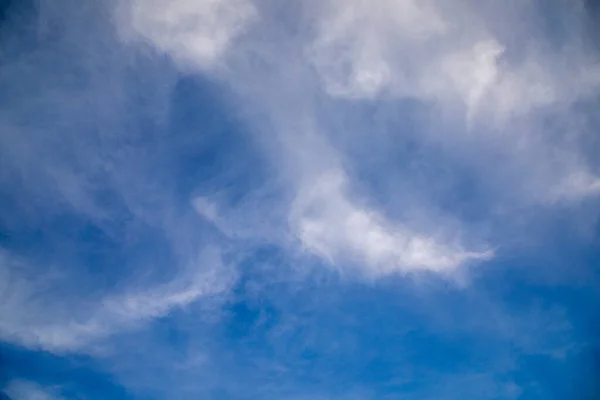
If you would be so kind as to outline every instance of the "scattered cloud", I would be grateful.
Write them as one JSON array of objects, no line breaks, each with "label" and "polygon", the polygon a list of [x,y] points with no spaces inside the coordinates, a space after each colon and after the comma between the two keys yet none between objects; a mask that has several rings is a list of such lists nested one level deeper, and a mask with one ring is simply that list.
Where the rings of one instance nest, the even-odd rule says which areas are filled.
[{"label": "scattered cloud", "polygon": [[487,260],[493,255],[491,251],[476,253],[462,250],[459,244],[450,247],[445,243],[440,244],[431,236],[422,235],[402,226],[395,226],[374,211],[353,203],[347,196],[346,177],[337,170],[324,174],[301,191],[293,206],[291,216],[291,225],[298,232],[298,236],[304,248],[322,257],[332,264],[354,264],[364,268],[366,273],[373,276],[384,275],[397,271],[403,273],[421,270],[439,272],[451,271],[469,260]]},{"label": "scattered cloud", "polygon": [[[135,394],[148,397],[205,398],[384,398],[390,388],[425,398],[518,398],[529,386],[511,376],[531,357],[566,366],[584,347],[569,311],[589,302],[587,293],[563,308],[532,283],[509,276],[521,253],[512,252],[522,238],[541,243],[534,252],[545,253],[555,226],[538,236],[523,228],[567,211],[595,225],[598,210],[579,206],[594,202],[600,190],[595,113],[600,82],[600,59],[574,27],[586,18],[580,2],[521,2],[414,0],[299,1],[282,6],[271,0],[119,0],[82,6],[75,0],[39,1],[22,32],[14,27],[2,45],[0,111],[0,341],[61,356],[82,353],[98,360]],[[15,380],[5,390],[13,399],[60,399],[58,389]],[[524,263],[542,271],[549,267],[529,253]],[[585,246],[564,249],[565,261]],[[519,302],[520,297],[542,297],[541,302]],[[472,274],[457,287],[448,283],[462,278]],[[210,316],[196,312],[207,305]]]},{"label": "scattered cloud", "polygon": [[[548,126],[548,112],[558,115],[554,123],[580,117],[573,106],[594,96],[600,84],[600,64],[586,49],[578,37],[569,37],[563,46],[550,45],[537,18],[539,10],[528,4],[511,2],[499,9],[488,3],[457,2],[450,7],[438,1],[417,2],[410,0],[349,3],[332,0],[314,8],[312,14],[315,34],[307,46],[308,61],[315,67],[325,92],[331,96],[352,101],[388,101],[392,99],[413,99],[434,107],[422,129],[425,140],[435,140],[455,148],[456,153],[477,152],[494,157],[504,152],[504,165],[496,166],[533,189],[522,194],[536,202],[573,200],[596,194],[597,178],[580,155],[581,151],[573,142],[590,132],[556,132]],[[578,7],[561,7],[561,11],[581,24],[586,15]],[[490,174],[485,155],[481,163],[471,166]]]},{"label": "scattered cloud", "polygon": [[162,0],[143,1],[142,0],[121,1],[120,14],[120,28],[124,39],[145,42],[168,54],[181,64],[193,69],[197,68],[208,69],[215,67],[226,53],[231,44],[257,17],[257,11],[252,2],[245,0],[203,0],[199,1],[183,0],[170,1]]},{"label": "scattered cloud", "polygon": [[[104,293],[99,299],[81,292],[73,294],[65,293],[61,296],[52,296],[65,284],[50,273],[34,274],[41,266],[31,267],[3,252],[1,261],[3,281],[1,313],[3,318],[0,328],[0,336],[3,340],[17,343],[24,346],[55,352],[84,352],[93,351],[106,339],[112,335],[137,329],[149,322],[203,299],[208,301],[228,289],[234,278],[230,269],[223,265],[218,251],[214,249],[200,256],[196,262],[177,272],[176,276],[171,281],[155,283],[129,281],[123,293]],[[48,272],[49,265],[42,268]]]},{"label": "scattered cloud", "polygon": [[8,395],[11,400],[60,400],[64,398],[58,394],[56,388],[45,388],[33,382],[21,380],[12,381],[4,388],[4,392]]}]

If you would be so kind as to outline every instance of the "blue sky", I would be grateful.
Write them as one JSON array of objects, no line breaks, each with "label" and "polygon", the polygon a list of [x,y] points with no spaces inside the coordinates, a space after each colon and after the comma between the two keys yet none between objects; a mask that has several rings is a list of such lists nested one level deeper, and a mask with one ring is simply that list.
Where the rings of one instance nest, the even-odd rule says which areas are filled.
[{"label": "blue sky", "polygon": [[0,398],[13,400],[116,399],[430,400],[597,399],[600,368],[600,202],[599,134],[600,52],[598,45],[598,7],[585,1],[341,0],[276,2],[271,0],[112,0],[101,2],[27,0],[1,2],[0,45]]}]

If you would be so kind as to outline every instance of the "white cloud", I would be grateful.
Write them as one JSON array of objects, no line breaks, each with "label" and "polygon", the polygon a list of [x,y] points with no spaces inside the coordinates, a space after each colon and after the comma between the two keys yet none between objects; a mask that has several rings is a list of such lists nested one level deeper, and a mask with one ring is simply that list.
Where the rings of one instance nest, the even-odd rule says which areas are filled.
[{"label": "white cloud", "polygon": [[469,261],[486,260],[492,256],[491,252],[476,253],[463,250],[460,244],[455,244],[439,241],[429,234],[416,232],[407,227],[389,221],[375,211],[354,202],[348,197],[347,178],[339,171],[328,171],[309,183],[308,187],[302,188],[292,207],[290,222],[304,247],[332,263],[359,265],[367,275],[378,276],[396,272],[404,273],[420,271],[450,272]]},{"label": "white cloud", "polygon": [[47,272],[33,274],[32,267],[2,251],[0,261],[3,286],[0,291],[0,313],[3,317],[0,323],[0,339],[25,346],[56,352],[78,351],[82,352],[91,351],[95,345],[112,335],[136,329],[151,321],[203,299],[218,295],[228,289],[234,277],[233,272],[221,263],[219,251],[207,249],[196,262],[177,272],[175,278],[166,282],[145,284],[129,281],[123,293],[105,293],[98,299],[82,293],[55,295],[61,288],[60,280],[51,274],[51,266],[36,266]]},{"label": "white cloud", "polygon": [[[524,3],[512,3],[497,7],[488,2],[453,2],[451,6],[442,1],[380,0],[373,2],[329,0],[312,9],[314,35],[306,43],[307,60],[316,68],[323,89],[329,96],[353,101],[361,100],[376,104],[376,100],[411,99],[434,107],[422,127],[423,140],[436,140],[461,155],[474,159],[469,161],[474,168],[488,170],[487,160],[502,152],[505,160],[499,168],[522,182],[522,198],[528,197],[531,202],[570,201],[595,194],[597,178],[580,155],[581,151],[573,142],[572,136],[583,137],[591,132],[558,132],[548,124],[549,115],[561,121],[580,118],[573,105],[590,99],[600,88],[600,64],[583,45],[579,36],[567,37],[564,45],[552,44],[539,26],[539,9]],[[575,6],[560,9],[571,21],[583,21],[584,16],[580,8]],[[484,154],[481,164],[475,164],[474,152]]]},{"label": "white cloud", "polygon": [[472,48],[465,52],[450,55],[441,60],[440,67],[441,71],[433,73],[424,79],[424,93],[434,94],[456,91],[459,100],[463,101],[467,109],[467,121],[471,121],[476,115],[480,102],[498,79],[499,69],[497,63],[505,49],[496,40],[484,40],[474,44]]},{"label": "white cloud", "polygon": [[143,40],[171,56],[185,68],[197,68],[206,69],[214,67],[226,53],[231,44],[257,16],[255,6],[247,0],[124,0],[122,3],[120,28],[126,40]]},{"label": "white cloud", "polygon": [[[313,13],[316,34],[307,47],[310,59],[315,66],[328,93],[334,96],[372,99],[375,95],[382,94],[440,102],[443,107],[454,107],[459,103],[464,104],[470,117],[481,116],[505,119],[514,114],[526,113],[537,107],[573,100],[588,93],[600,84],[599,67],[580,49],[557,49],[543,52],[535,49],[540,46],[534,38],[522,37],[508,45],[504,42],[523,32],[522,21],[517,20],[507,27],[515,32],[497,29],[489,18],[508,18],[500,14],[487,15],[488,3],[472,4],[462,1],[456,2],[450,7],[439,1],[381,0],[374,2],[328,0]],[[525,22],[531,12],[527,5],[520,5],[516,12]],[[524,53],[519,57],[512,56],[512,52]],[[478,107],[482,102],[486,103],[485,110]]]},{"label": "white cloud", "polygon": [[[347,132],[337,133],[333,121],[352,111],[342,105],[335,109],[340,115],[326,115],[312,106],[341,99],[377,104],[377,100],[413,99],[442,111],[433,111],[418,140],[451,143],[445,150],[469,158],[468,165],[492,186],[518,178],[521,199],[534,202],[573,200],[595,193],[596,176],[578,157],[577,148],[555,151],[563,142],[546,139],[536,113],[538,109],[565,106],[592,93],[597,86],[595,68],[576,48],[565,67],[556,61],[564,58],[566,50],[541,50],[529,41],[513,39],[527,31],[526,25],[494,25],[489,17],[507,18],[490,10],[491,5],[459,2],[450,7],[439,1],[381,0],[376,2],[331,0],[300,5],[304,16],[295,22],[302,29],[290,30],[285,18],[278,19],[266,8],[271,4],[244,0],[121,1],[119,27],[122,39],[146,42],[174,58],[182,68],[212,75],[216,65],[226,65],[226,72],[219,75],[220,82],[237,94],[246,114],[260,115],[265,121],[247,120],[270,161],[286,175],[282,204],[262,201],[232,210],[209,197],[193,200],[195,210],[229,238],[253,235],[287,246],[289,237],[297,237],[304,248],[337,265],[348,264],[348,253],[364,264],[366,270],[377,275],[418,270],[452,271],[466,262],[487,259],[492,253],[467,250],[458,238],[470,234],[459,227],[440,227],[441,234],[412,221],[388,219],[382,210],[360,206],[345,164],[352,166],[359,162],[345,155],[346,138],[359,137],[367,143],[375,133],[394,141],[395,131],[362,131],[343,125]],[[271,216],[281,217],[288,211],[289,231],[282,224],[265,227]],[[322,194],[314,192],[334,174],[342,179]],[[500,151],[502,163],[496,172],[486,162]],[[527,17],[530,10],[526,5],[513,6],[516,14]],[[437,212],[434,199],[431,205],[417,207],[421,213]],[[567,79],[556,79],[570,68],[577,71]],[[428,197],[426,186],[416,197]]]},{"label": "white cloud", "polygon": [[565,180],[553,190],[555,195],[558,199],[568,198],[566,199],[579,199],[591,195],[595,195],[600,193],[600,179],[586,171],[582,167],[582,170],[574,172],[570,175],[566,176]]},{"label": "white cloud", "polygon": [[[368,278],[427,271],[454,276],[466,264],[484,262],[494,256],[487,247],[470,245],[485,242],[457,210],[473,185],[498,190],[463,203],[482,208],[472,213],[486,225],[494,208],[577,200],[600,192],[600,180],[566,132],[548,131],[545,118],[572,119],[571,105],[598,93],[598,67],[580,50],[529,45],[514,37],[528,31],[516,26],[514,34],[490,25],[485,8],[487,3],[402,0],[301,2],[301,17],[258,12],[275,2],[236,0],[122,0],[119,25],[122,40],[149,44],[174,59],[183,70],[209,74],[225,64],[219,82],[238,97],[226,105],[240,106],[245,130],[255,136],[271,169],[265,173],[268,189],[245,193],[228,203],[212,192],[192,199],[193,210],[218,229],[238,257],[249,238],[315,256],[343,272],[355,269]],[[37,198],[26,206],[55,215],[73,215],[101,231],[128,251],[129,238],[148,228],[179,261],[174,265],[145,265],[132,272],[147,271],[149,278],[123,279],[116,288],[93,284],[97,292],[86,294],[70,268],[57,268],[57,276],[50,265],[31,265],[12,254],[0,252],[0,340],[54,352],[92,352],[116,335],[138,329],[174,312],[228,293],[236,274],[217,250],[208,253],[202,240],[214,234],[186,207],[197,192],[181,193],[161,181],[181,179],[180,171],[164,173],[182,146],[198,142],[188,139],[205,132],[194,132],[171,148],[168,134],[153,142],[154,120],[141,119],[150,132],[135,132],[128,114],[149,98],[166,98],[143,113],[153,115],[171,101],[170,89],[138,93],[148,81],[172,84],[178,77],[159,68],[129,88],[128,81],[140,65],[123,63],[131,54],[120,48],[106,64],[119,68],[105,72],[102,48],[116,46],[103,40],[85,41],[87,30],[67,30],[70,34],[59,43],[84,59],[82,81],[94,83],[71,93],[42,65],[62,69],[38,54],[9,71],[2,81],[28,82],[31,76],[13,73],[35,66],[32,87],[1,116],[5,175],[16,171],[26,199]],[[535,315],[525,314],[526,328],[486,306],[479,296],[440,307],[446,297],[419,296],[405,305],[449,325],[469,332],[484,327],[483,335],[504,335],[521,350],[567,356],[572,348],[561,340],[571,329],[567,326],[556,330],[546,344]],[[155,367],[176,379],[150,383],[181,391],[183,387],[223,389],[241,350],[218,348],[223,341],[200,338],[199,314],[185,319],[199,355],[186,375],[171,367],[180,352],[141,343],[130,354],[150,353],[144,358],[117,355],[143,377],[141,387],[149,383],[146,367]],[[450,377],[452,384],[433,387],[432,399],[462,388],[468,397],[491,393],[491,376]],[[455,168],[470,178],[465,185],[446,184],[444,190],[432,189],[436,175],[417,176],[433,164],[440,176]],[[424,167],[404,168],[416,155],[409,150],[395,154],[395,145],[406,142],[435,144],[435,151],[416,161]],[[406,99],[419,103],[427,112],[422,121],[404,120]],[[50,115],[36,131],[21,123],[42,110]],[[298,310],[311,316],[322,308],[316,296]],[[272,287],[260,280],[248,282],[247,291],[270,291]],[[365,154],[372,143],[382,143],[392,154]],[[256,37],[243,37],[259,15],[269,17],[256,26]],[[293,315],[303,297],[284,298]],[[376,176],[381,194],[359,180]],[[257,390],[251,375],[239,386]],[[521,213],[508,211],[505,219],[528,218]],[[118,235],[110,236],[111,227],[128,224]],[[48,215],[41,212],[27,221],[33,225]],[[301,322],[302,335],[312,336],[314,331]],[[506,396],[517,396],[520,389],[507,386]],[[69,59],[64,73],[70,83],[72,65]],[[269,300],[279,306],[277,287]],[[29,393],[43,393],[43,388],[29,386]],[[520,197],[501,196],[506,192],[522,192]],[[587,133],[585,129],[574,132],[576,139]],[[287,341],[280,351],[291,355]],[[412,210],[427,217],[412,218]],[[136,147],[149,139],[150,147]],[[352,153],[352,146],[368,148]]]},{"label": "white cloud", "polygon": [[13,380],[4,388],[4,392],[9,396],[11,400],[60,400],[65,398],[60,396],[54,388],[43,387],[33,382],[24,380]]},{"label": "white cloud", "polygon": [[[207,301],[225,291],[234,277],[233,267],[222,262],[220,251],[202,236],[202,224],[189,207],[178,208],[179,197],[170,184],[157,177],[157,170],[169,169],[157,161],[159,151],[150,150],[168,115],[168,106],[177,75],[170,66],[146,58],[142,66],[131,59],[134,49],[122,44],[115,36],[112,20],[105,19],[113,2],[91,4],[85,7],[68,0],[57,5],[41,2],[39,18],[45,25],[33,33],[24,28],[24,39],[9,36],[8,41],[37,43],[22,46],[20,56],[3,60],[0,67],[10,101],[0,114],[0,149],[3,165],[0,181],[2,193],[15,208],[0,215],[2,225],[9,231],[40,229],[42,242],[60,247],[61,251],[50,250],[47,264],[33,247],[24,254],[18,251],[0,249],[0,339],[25,346],[59,352],[70,351],[86,352],[112,335],[142,327],[145,323],[202,300]],[[72,232],[51,229],[47,231],[42,226],[64,216],[90,229],[125,253],[122,262],[105,261],[104,254],[83,260],[78,255],[97,248]],[[195,6],[217,25],[210,28],[201,20],[196,22],[207,29],[220,29],[225,19],[233,30],[237,25],[235,3],[209,2],[204,5],[195,2]],[[174,2],[171,16],[164,22],[161,8],[169,9],[168,2],[129,2],[118,11],[144,13],[154,7],[160,22],[175,24],[187,5]],[[159,243],[155,253],[172,255],[172,263],[150,259],[131,250],[130,244],[148,236],[156,239],[142,245],[149,246]],[[90,274],[87,262],[91,259],[116,279],[110,284]],[[138,15],[142,23],[153,24],[149,15]],[[149,132],[137,124],[143,121],[154,128]],[[223,46],[226,33],[215,32]],[[45,42],[45,35],[53,35],[51,41]],[[216,60],[207,58],[199,61],[208,63]]]},{"label": "white cloud", "polygon": [[[282,196],[257,196],[233,211],[208,196],[193,200],[195,210],[229,238],[254,236],[289,249],[291,236],[302,249],[341,269],[356,268],[370,276],[427,271],[453,273],[466,264],[491,259],[491,251],[470,248],[472,232],[466,227],[448,226],[441,220],[435,229],[378,208],[370,192],[357,190],[350,171],[363,161],[347,154],[349,142],[369,143],[383,136],[391,143],[401,140],[402,127],[373,128],[368,116],[360,127],[339,123],[364,103],[377,107],[377,101],[390,102],[399,109],[387,109],[377,117],[392,122],[402,106],[398,99],[413,99],[432,108],[415,141],[445,143],[444,151],[468,160],[464,163],[480,180],[503,191],[522,191],[529,202],[575,200],[599,192],[600,182],[574,145],[563,147],[563,139],[548,138],[537,111],[543,109],[568,114],[569,105],[598,91],[598,68],[580,50],[529,50],[527,42],[516,47],[512,34],[491,27],[483,9],[461,1],[448,6],[439,1],[393,0],[308,2],[301,7],[307,18],[298,20],[296,30],[284,25],[286,18],[258,21],[260,7],[271,4],[241,0],[132,0],[119,2],[118,27],[122,40],[148,44],[172,57],[183,69],[211,74],[217,66],[229,63],[220,81],[238,95],[246,120],[275,172],[272,176]],[[101,98],[100,126],[105,127],[105,115],[114,117],[106,131],[80,141],[81,135],[66,136],[71,140],[34,144],[31,139],[12,140],[16,133],[2,138],[18,170],[25,169],[30,182],[57,180],[52,189],[76,211],[96,221],[109,221],[112,215],[97,201],[95,180],[105,181],[134,221],[158,227],[183,260],[193,259],[195,230],[188,227],[197,222],[174,208],[175,198],[157,185],[151,172],[155,160],[134,158],[139,152],[120,146],[144,136],[129,133],[119,106],[134,102],[117,89],[127,83],[118,70],[92,75],[94,83],[80,100],[67,102],[67,96],[46,93],[44,84],[37,85],[32,97],[40,99],[39,108],[49,108],[70,124],[90,99]],[[71,316],[63,311],[62,299],[48,303],[35,294],[39,286],[18,274],[7,278],[12,284],[0,293],[8,305],[0,308],[7,317],[0,325],[0,334],[9,340],[59,351],[81,349],[107,336],[160,317],[223,289],[217,261],[214,268],[186,269],[171,282],[154,284],[148,288],[126,287],[123,292],[92,300]],[[426,182],[413,198],[431,198],[430,204],[409,204],[423,214],[441,214]],[[397,166],[392,162],[374,173],[388,182],[400,174],[386,175]],[[242,37],[256,21],[258,33],[255,37]],[[256,40],[250,47],[237,47],[241,40]],[[23,119],[30,111],[17,110],[15,120]],[[500,152],[500,165],[487,165]],[[395,193],[385,193],[391,200],[401,197]],[[27,151],[13,151],[16,142]],[[48,180],[38,165],[50,171]],[[51,154],[40,162],[37,154]],[[94,146],[103,142],[103,154]],[[169,98],[169,90],[157,94]],[[67,38],[77,43],[78,35]],[[84,58],[91,65],[98,60]],[[424,163],[440,162],[429,158]],[[236,53],[231,61],[226,55]]]},{"label": "white cloud", "polygon": [[316,38],[307,48],[307,53],[319,72],[325,88],[331,95],[354,98],[371,98],[383,91],[394,90],[394,86],[409,86],[411,77],[398,70],[392,59],[398,53],[408,72],[419,56],[417,52],[406,53],[423,44],[430,38],[438,38],[447,31],[446,24],[438,13],[431,1],[419,2],[411,0],[369,2],[365,1],[356,1],[349,3],[344,1],[332,0],[319,5],[313,15],[316,21]]}]

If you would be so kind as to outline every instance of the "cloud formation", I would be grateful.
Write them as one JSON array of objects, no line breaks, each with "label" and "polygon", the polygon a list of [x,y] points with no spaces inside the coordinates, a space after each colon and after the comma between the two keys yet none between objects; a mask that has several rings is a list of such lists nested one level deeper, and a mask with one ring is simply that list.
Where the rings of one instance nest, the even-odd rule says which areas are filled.
[{"label": "cloud formation", "polygon": [[[272,20],[268,2],[224,1],[121,2],[112,12],[117,25],[95,23],[94,34],[82,40],[81,45],[109,44],[114,63],[108,71],[84,71],[90,79],[73,93],[86,103],[100,97],[101,107],[96,110],[104,125],[96,133],[86,118],[77,119],[78,103],[66,97],[59,87],[41,85],[31,93],[41,105],[84,133],[60,133],[61,124],[50,125],[58,140],[39,135],[40,128],[19,122],[28,111],[28,100],[16,98],[4,116],[7,132],[27,131],[26,136],[4,135],[3,140],[15,150],[7,158],[7,181],[21,181],[23,196],[40,193],[45,202],[60,201],[48,208],[73,211],[109,231],[115,221],[126,219],[161,230],[180,262],[187,265],[197,256],[189,237],[199,234],[202,222],[174,208],[175,198],[147,174],[155,159],[138,154],[130,142],[164,144],[148,134],[125,128],[122,107],[130,107],[126,70],[137,65],[118,60],[145,43],[169,56],[185,72],[206,74],[231,90],[229,101],[239,97],[244,103],[241,114],[272,167],[284,172],[267,176],[284,195],[273,198],[254,197],[237,212],[234,205],[217,204],[188,192],[188,204],[229,239],[259,231],[262,241],[290,248],[296,246],[339,269],[356,268],[369,276],[428,271],[451,273],[463,265],[490,260],[497,242],[475,247],[464,243],[485,243],[434,200],[422,205],[412,200],[427,197],[429,188],[418,176],[421,170],[399,170],[411,191],[401,204],[413,213],[443,215],[458,222],[437,227],[380,206],[387,199],[398,199],[398,193],[382,192],[377,199],[357,182],[357,172],[372,173],[364,168],[365,154],[350,154],[348,144],[408,140],[383,124],[366,131],[339,123],[335,116],[315,108],[314,104],[343,115],[385,100],[398,107],[403,99],[414,99],[426,105],[428,120],[410,140],[438,144],[450,161],[447,168],[469,168],[483,184],[509,190],[508,181],[520,177],[513,189],[525,191],[526,202],[574,201],[597,192],[600,184],[585,157],[580,154],[579,139],[588,132],[545,132],[546,112],[557,112],[560,123],[574,120],[572,105],[596,93],[599,67],[575,38],[568,38],[567,45],[555,48],[540,42],[515,43],[515,33],[535,33],[535,29],[519,23],[514,34],[489,18],[496,10],[487,3],[477,6],[464,1],[450,8],[437,1],[422,2],[381,0],[377,3],[328,1],[300,5],[304,16],[293,31],[286,19]],[[79,341],[130,322],[165,315],[170,310],[197,300],[207,292],[195,272],[140,293],[108,296],[85,321],[67,322],[66,334],[54,325],[20,341],[55,348],[79,347]],[[156,67],[158,81],[142,96],[152,100],[148,112],[159,110],[154,121],[160,124],[163,100],[172,91],[175,74],[166,67]],[[70,48],[68,42],[82,33],[82,25],[68,25],[60,46],[74,53],[81,65],[94,65],[96,58],[80,47]],[[19,332],[36,330],[22,321],[9,324],[4,337],[19,337]],[[533,13],[529,6],[512,4],[508,9],[529,21]],[[248,228],[248,222],[259,225],[271,215],[285,218],[285,223]],[[31,60],[37,80],[51,82],[43,67]],[[16,77],[26,73],[18,61],[4,68]],[[63,21],[65,17],[45,8],[44,21]],[[109,191],[117,208],[101,205],[101,193]],[[53,54],[37,48],[30,56],[52,61]],[[283,35],[270,43],[262,40],[275,30]],[[35,289],[8,290],[10,299]],[[503,163],[497,167],[486,166],[488,155]],[[240,216],[250,213],[265,216],[240,222]],[[41,156],[45,167],[36,167],[30,160]],[[476,153],[466,164],[457,159]],[[380,116],[385,122],[393,117],[386,112]],[[210,72],[219,63],[222,72]],[[49,189],[39,190],[38,181]]]},{"label": "cloud formation", "polygon": [[[370,101],[393,98],[416,99],[434,107],[440,111],[429,114],[434,121],[426,131],[433,132],[427,138],[468,148],[494,156],[497,151],[506,152],[508,167],[517,166],[519,170],[506,173],[519,175],[535,188],[525,195],[537,202],[569,200],[597,194],[598,178],[580,157],[576,142],[589,132],[555,132],[548,126],[549,112],[559,115],[552,123],[559,124],[583,117],[573,106],[594,97],[600,83],[600,69],[597,57],[591,56],[581,38],[574,35],[557,44],[549,42],[536,6],[514,2],[498,7],[489,2],[477,3],[459,2],[449,6],[441,2],[390,1],[382,0],[375,4],[357,1],[350,4],[339,1],[325,2],[311,14],[316,22],[314,39],[306,46],[309,60],[316,68],[325,91],[333,97]],[[586,17],[581,5],[570,7],[560,5],[561,9],[575,26],[581,26]],[[486,165],[473,165],[484,170]]]},{"label": "cloud formation", "polygon": [[[0,182],[0,340],[33,352],[90,356],[139,397],[216,398],[383,398],[394,393],[421,398],[514,398],[534,391],[536,377],[518,375],[536,356],[566,375],[568,362],[588,344],[572,314],[596,298],[587,286],[580,297],[561,278],[554,281],[570,297],[564,308],[529,278],[537,273],[547,279],[556,262],[559,277],[577,278],[570,260],[585,251],[570,229],[582,220],[590,232],[599,214],[595,204],[600,188],[595,111],[600,80],[599,59],[582,32],[570,29],[586,19],[581,2],[555,2],[551,12],[535,2],[408,0],[299,1],[281,6],[270,0],[122,0],[84,5],[72,0],[40,1],[20,32],[13,20],[0,64]],[[43,397],[44,387],[15,382],[13,392]],[[584,286],[595,282],[584,261]]]},{"label": "cloud formation", "polygon": [[421,270],[439,272],[450,271],[470,260],[484,260],[493,256],[491,251],[480,253],[463,251],[458,245],[452,246],[438,243],[435,238],[410,231],[402,226],[389,226],[389,221],[366,207],[353,204],[347,195],[346,178],[337,171],[324,174],[301,191],[292,208],[291,225],[295,229],[304,248],[324,258],[333,264],[353,264],[362,266],[375,276],[397,272],[407,272]]},{"label": "cloud formation", "polygon": [[[155,319],[163,317],[175,310],[184,308],[201,299],[208,301],[228,289],[234,277],[230,269],[223,265],[218,250],[214,249],[200,256],[194,263],[179,271],[174,279],[163,283],[129,282],[123,293],[109,293],[97,298],[78,292],[69,295],[59,271],[34,275],[39,266],[33,268],[3,252],[0,260],[3,286],[0,295],[2,302],[0,313],[4,316],[0,328],[0,337],[5,341],[14,342],[27,347],[38,348],[54,352],[91,351],[102,346],[102,342],[112,335],[134,330]],[[66,293],[55,298],[51,295],[62,288]]]},{"label": "cloud formation", "polygon": [[252,2],[245,0],[209,0],[195,1],[185,0],[169,1],[159,0],[145,1],[133,0],[120,2],[121,29],[123,37],[127,40],[146,42],[174,57],[178,62],[193,69],[197,68],[208,69],[215,67],[226,53],[231,44],[256,18],[256,10]]},{"label": "cloud formation", "polygon": [[44,388],[33,382],[21,380],[16,381],[11,381],[3,390],[9,397],[12,400],[60,400],[64,398],[57,393],[55,389],[51,388]]},{"label": "cloud formation", "polygon": [[[574,130],[572,125],[584,117],[574,106],[589,100],[599,85],[597,60],[587,55],[585,45],[576,37],[567,37],[565,45],[553,47],[547,40],[533,7],[514,3],[498,11],[491,3],[476,5],[464,1],[447,8],[441,2],[381,1],[375,5],[364,2],[343,2],[305,3],[301,8],[304,16],[295,31],[276,20],[255,28],[245,36],[237,57],[229,60],[229,73],[217,76],[244,100],[244,112],[263,116],[257,128],[261,142],[267,139],[266,151],[275,167],[292,176],[289,190],[296,198],[288,203],[289,228],[303,246],[331,263],[344,264],[334,254],[357,254],[368,274],[423,269],[451,270],[469,260],[488,258],[499,243],[472,249],[453,239],[470,235],[467,228],[443,227],[445,239],[413,221],[386,220],[385,213],[357,203],[351,198],[365,197],[365,193],[355,193],[354,170],[361,170],[366,154],[347,154],[348,145],[384,140],[401,143],[407,140],[440,147],[448,161],[447,169],[468,168],[483,188],[498,199],[490,208],[519,209],[524,206],[575,202],[597,194],[599,182],[591,162],[581,149],[590,132],[584,126]],[[391,102],[398,107],[409,98],[427,107],[417,135],[408,138],[388,127],[368,126],[365,131],[339,122],[338,116],[373,107],[378,102]],[[428,197],[428,182],[421,182],[404,197]],[[423,214],[439,214],[439,205],[432,201],[426,208],[415,204],[405,204]],[[576,7],[564,9],[573,20],[581,21],[584,17]],[[333,183],[327,194],[318,194],[333,175],[345,183]],[[419,179],[420,170],[409,170],[400,178],[408,181]],[[269,74],[246,62],[246,57],[258,58]],[[282,36],[271,43],[259,41],[275,31]],[[380,238],[376,251],[367,231]],[[386,110],[378,118],[392,121],[395,117]],[[259,13],[267,15],[267,3],[255,6]],[[310,208],[314,217],[302,219],[305,209]],[[337,115],[314,109],[316,103]],[[513,26],[503,19],[520,16]],[[398,225],[402,234],[382,233],[393,231]],[[350,228],[353,219],[358,226]]]}]

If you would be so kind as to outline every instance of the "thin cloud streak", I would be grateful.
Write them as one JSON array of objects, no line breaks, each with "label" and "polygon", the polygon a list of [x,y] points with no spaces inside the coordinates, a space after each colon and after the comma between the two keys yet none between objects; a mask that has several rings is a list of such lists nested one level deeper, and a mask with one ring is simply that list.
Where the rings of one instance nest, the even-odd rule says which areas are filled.
[{"label": "thin cloud streak", "polygon": [[5,394],[9,396],[10,400],[62,400],[65,398],[58,394],[56,388],[45,388],[33,382],[24,380],[11,381],[3,390]]},{"label": "thin cloud streak", "polygon": [[161,283],[146,284],[142,282],[128,281],[124,293],[109,293],[98,299],[81,294],[74,298],[68,294],[55,298],[44,296],[58,279],[47,273],[33,278],[35,269],[3,252],[0,260],[4,286],[0,293],[1,302],[0,313],[3,317],[0,327],[0,339],[32,348],[39,348],[53,352],[87,352],[102,348],[102,343],[111,336],[138,329],[153,320],[166,316],[175,310],[182,309],[200,300],[213,301],[221,294],[227,291],[235,280],[235,272],[223,264],[218,249],[206,250],[193,265],[188,265],[186,270],[180,270],[172,280]]}]

